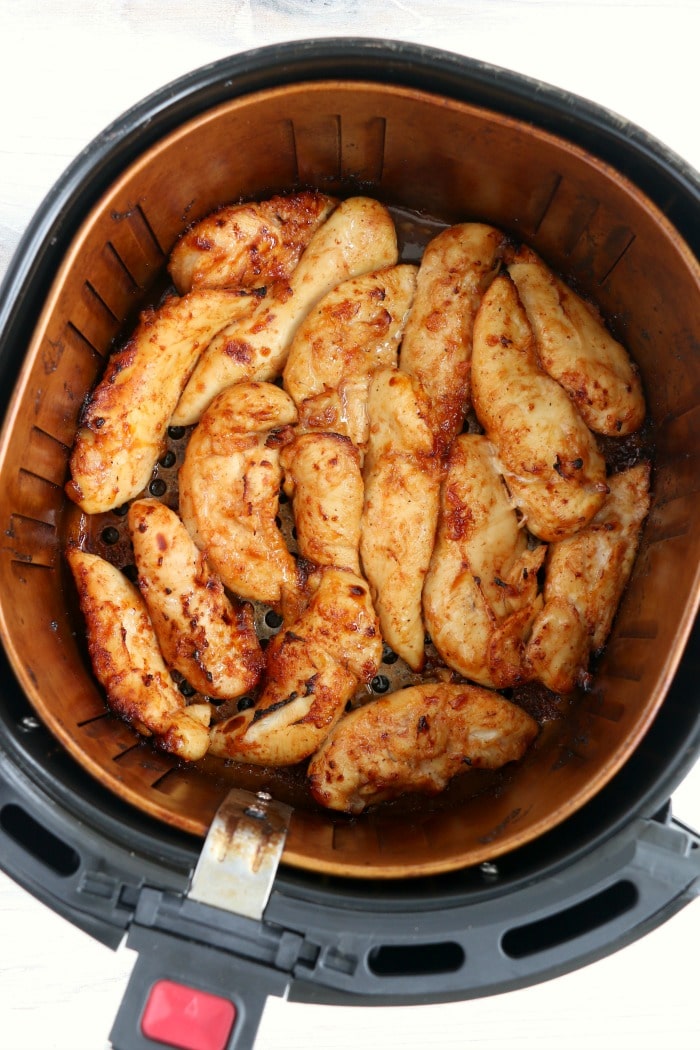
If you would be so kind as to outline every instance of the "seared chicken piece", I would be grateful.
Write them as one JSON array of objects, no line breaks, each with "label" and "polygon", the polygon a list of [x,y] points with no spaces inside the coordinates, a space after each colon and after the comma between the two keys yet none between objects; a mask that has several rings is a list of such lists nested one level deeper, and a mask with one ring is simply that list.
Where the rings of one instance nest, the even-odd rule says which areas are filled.
[{"label": "seared chicken piece", "polygon": [[538,593],[537,573],[547,551],[544,544],[529,550],[526,533],[521,528],[495,460],[495,450],[485,436],[464,433],[454,440],[441,490],[440,512],[436,541],[423,591],[423,607],[426,627],[437,650],[450,668],[483,685],[506,689],[526,679],[523,663],[524,644],[533,621],[543,602]]},{"label": "seared chicken piece", "polygon": [[279,282],[268,297],[261,300],[256,310],[241,323],[229,325],[213,339],[202,355],[184,391],[173,417],[173,424],[184,425],[195,423],[217,393],[232,383],[247,380],[272,380],[282,371],[290,345],[302,320],[321,298],[342,281],[357,275],[395,264],[398,256],[396,233],[390,214],[384,206],[368,198],[356,197],[344,201],[315,233],[287,283]]},{"label": "seared chicken piece", "polygon": [[526,653],[533,675],[555,692],[566,693],[585,682],[590,655],[601,649],[607,640],[615,613],[630,576],[638,547],[641,528],[650,506],[649,484],[650,466],[642,463],[609,478],[609,494],[602,508],[587,527],[576,535],[551,546],[547,558],[543,609],[535,620]]},{"label": "seared chicken piece", "polygon": [[286,196],[276,196],[265,201],[225,206],[207,215],[187,230],[175,245],[171,253],[168,268],[176,288],[182,294],[194,286],[221,287],[227,286],[252,290],[287,280],[315,232],[335,208],[338,201],[321,193],[306,191]]},{"label": "seared chicken piece", "polygon": [[262,671],[264,660],[255,630],[252,606],[227,597],[221,582],[210,570],[203,554],[197,547],[176,513],[155,499],[144,499],[133,502],[129,508],[128,521],[138,575],[138,585],[147,607],[166,664],[180,672],[195,689],[205,695],[221,699],[237,697],[254,688]]},{"label": "seared chicken piece", "polygon": [[482,297],[498,270],[504,246],[504,235],[493,227],[476,223],[466,223],[449,227],[432,240],[425,249],[418,274],[416,294],[406,326],[400,357],[400,368],[419,380],[431,405],[433,428],[446,449],[462,428],[470,402],[470,368],[473,322]]},{"label": "seared chicken piece", "polygon": [[508,268],[535,335],[539,360],[546,371],[564,387],[587,424],[593,431],[612,436],[628,435],[641,427],[645,414],[645,404],[638,373],[624,348],[607,330],[592,308],[551,272],[541,259],[528,249],[521,249]]},{"label": "seared chicken piece", "polygon": [[507,486],[530,531],[543,540],[554,541],[566,537],[586,525],[602,505],[606,492],[605,465],[592,434],[562,387],[539,367],[532,331],[511,279],[505,275],[496,278],[484,296],[475,321],[472,364],[472,393],[475,412],[486,433],[496,447]]},{"label": "seared chicken piece", "polygon": [[399,346],[414,292],[417,268],[409,265],[399,265],[350,279],[331,291],[305,319],[293,340],[283,374],[285,388],[297,404],[302,427],[346,434],[358,447],[364,447],[368,434],[366,400],[371,375],[380,366],[396,366]]},{"label": "seared chicken piece", "polygon": [[355,573],[345,569],[327,568],[312,576],[309,585],[313,592],[306,608],[295,620],[273,637],[266,652],[267,671],[263,690],[254,707],[230,718],[212,728],[211,739],[212,753],[244,762],[275,766],[296,764],[316,751],[361,685],[368,683],[375,674],[382,656],[382,639],[366,582]]},{"label": "seared chicken piece", "polygon": [[162,449],[167,429],[181,393],[203,348],[217,332],[235,317],[249,312],[251,298],[234,290],[198,289],[181,298],[169,297],[159,308],[143,311],[134,333],[123,349],[110,357],[103,377],[91,395],[82,416],[70,461],[71,478],[66,487],[68,496],[87,513],[101,513],[119,506],[140,493],[148,483]]},{"label": "seared chicken piece", "polygon": [[151,736],[160,748],[190,762],[201,758],[209,748],[209,704],[186,705],[182,695],[175,686],[163,660],[145,604],[138,591],[115,566],[99,557],[77,549],[67,551],[66,556],[76,583],[81,609],[86,622],[88,647],[95,675],[105,690],[109,706],[143,735]]},{"label": "seared chicken piece", "polygon": [[295,588],[296,566],[275,520],[278,511],[281,474],[279,446],[290,436],[287,427],[296,421],[296,410],[290,397],[275,385],[263,383],[246,383],[232,386],[218,395],[191,435],[179,477],[181,517],[191,536],[223,583],[238,596],[279,606],[284,587]]},{"label": "seared chicken piece", "polygon": [[393,799],[407,792],[436,794],[443,790],[454,776],[468,767],[495,769],[521,759],[538,733],[538,725],[525,711],[495,693],[477,686],[441,683],[409,687],[355,709],[343,717],[310,762],[308,772],[312,795],[322,805],[332,809],[358,814],[369,805]]},{"label": "seared chicken piece", "polygon": [[280,458],[284,473],[284,491],[292,500],[299,553],[306,560],[318,566],[334,566],[349,569],[359,575],[359,542],[364,490],[357,449],[348,438],[334,433],[311,433],[299,435],[282,450]]},{"label": "seared chicken piece", "polygon": [[370,584],[383,635],[387,643],[415,671],[421,670],[424,662],[424,631],[421,606],[421,594],[433,547],[438,513],[441,461],[429,422],[429,406],[418,382],[405,373],[386,368],[377,371],[371,380],[368,401],[370,431],[364,469],[365,495],[361,526],[360,554],[363,571]]}]

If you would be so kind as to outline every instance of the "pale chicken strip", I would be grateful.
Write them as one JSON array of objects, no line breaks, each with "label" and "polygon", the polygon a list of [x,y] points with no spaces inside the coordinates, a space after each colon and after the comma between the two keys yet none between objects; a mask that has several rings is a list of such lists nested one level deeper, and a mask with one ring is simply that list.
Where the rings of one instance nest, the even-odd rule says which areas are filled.
[{"label": "pale chicken strip", "polygon": [[307,758],[318,748],[344,711],[347,701],[374,676],[382,656],[382,639],[366,582],[348,569],[326,568],[310,580],[312,594],[305,610],[271,640],[266,653],[266,675],[263,690],[254,707],[233,716],[211,728],[211,753],[239,761],[272,766],[293,765]]},{"label": "pale chicken strip", "polygon": [[465,433],[454,439],[442,488],[436,541],[422,594],[425,624],[433,643],[446,664],[461,675],[488,687],[509,688],[527,678],[523,655],[533,619],[543,605],[536,578],[547,548],[543,545],[530,549],[525,531],[521,529],[502,478],[497,467],[494,448],[485,436]]},{"label": "pale chicken strip", "polygon": [[162,654],[167,664],[181,673],[195,689],[206,696],[222,699],[237,697],[255,688],[265,661],[256,635],[252,605],[228,597],[220,580],[210,570],[202,553],[197,547],[176,513],[155,499],[142,499],[130,504],[128,522],[138,576],[138,587],[146,603]]},{"label": "pale chicken strip", "polygon": [[529,249],[520,249],[508,267],[536,337],[538,358],[546,371],[564,387],[587,424],[593,431],[610,436],[622,436],[637,431],[645,418],[645,402],[638,373],[624,347],[611,335],[593,309],[561,280]]},{"label": "pale chicken strip", "polygon": [[287,281],[312,236],[337,205],[337,200],[318,192],[304,191],[295,194],[276,196],[264,201],[224,206],[212,212],[192,225],[176,243],[170,255],[168,269],[178,291],[182,294],[195,286],[218,287],[227,286],[250,290],[266,287],[279,281]]},{"label": "pale chicken strip", "polygon": [[170,297],[158,308],[144,311],[132,336],[123,348],[111,356],[101,380],[90,396],[82,414],[70,461],[71,478],[65,488],[69,497],[87,513],[100,513],[116,508],[140,493],[148,483],[161,452],[173,411],[201,352],[215,334],[234,318],[250,312],[251,297],[232,290],[198,289],[183,297]]},{"label": "pale chicken strip", "polygon": [[342,718],[309,764],[308,773],[312,795],[323,807],[358,814],[369,805],[394,799],[405,793],[437,794],[445,788],[453,777],[468,767],[494,769],[521,759],[538,734],[538,725],[525,711],[495,693],[477,686],[442,683],[409,687],[355,709]]},{"label": "pale chicken strip", "polygon": [[396,231],[388,210],[378,202],[364,197],[353,197],[343,202],[316,232],[291,275],[288,283],[279,282],[246,321],[228,326],[213,339],[202,355],[183,393],[173,417],[173,424],[186,425],[196,422],[217,393],[232,383],[247,380],[272,380],[280,374],[285,364],[289,348],[299,326],[309,312],[330,290],[351,277],[396,264],[398,256]]},{"label": "pale chicken strip", "polygon": [[406,326],[400,354],[400,368],[419,380],[431,405],[434,429],[446,449],[462,428],[470,402],[470,369],[473,322],[484,293],[498,271],[505,241],[503,233],[490,226],[477,223],[465,223],[452,226],[442,232],[426,246],[418,271],[416,294]]},{"label": "pale chicken strip", "polygon": [[504,274],[496,278],[484,296],[475,321],[472,363],[472,396],[477,417],[497,449],[505,480],[530,532],[544,540],[552,541],[564,538],[586,525],[600,508],[606,496],[605,463],[591,433],[563,388],[540,368],[531,329],[512,280]]},{"label": "pale chicken strip", "polygon": [[318,566],[333,566],[350,569],[359,575],[359,543],[364,491],[358,451],[349,438],[333,433],[310,433],[298,435],[281,452],[281,462],[284,473],[284,491],[292,500],[298,548],[301,557]]},{"label": "pale chicken strip", "polygon": [[438,513],[441,461],[429,422],[429,405],[418,383],[405,373],[390,369],[379,369],[371,380],[368,401],[370,430],[364,469],[365,494],[361,528],[360,552],[363,571],[370,585],[386,643],[415,671],[421,670],[425,659],[424,628],[422,618],[421,595],[433,548]]},{"label": "pale chicken strip", "polygon": [[359,447],[364,447],[368,436],[366,403],[370,377],[379,366],[396,366],[399,346],[415,289],[417,267],[409,265],[400,265],[373,272],[344,282],[327,294],[302,323],[292,343],[283,374],[285,387],[298,406],[301,427],[336,432],[347,436]]},{"label": "pale chicken strip", "polygon": [[151,736],[160,748],[190,762],[203,757],[209,746],[209,705],[203,704],[186,706],[184,698],[175,686],[163,660],[145,604],[138,591],[116,567],[99,557],[76,548],[67,551],[66,556],[75,580],[82,612],[86,622],[88,647],[95,675],[105,691],[109,706],[141,734]]},{"label": "pale chicken strip", "polygon": [[278,446],[291,435],[285,428],[296,421],[296,410],[290,397],[275,385],[264,383],[245,383],[232,386],[218,395],[191,435],[180,472],[180,515],[191,536],[223,583],[238,596],[279,606],[284,587],[295,588],[296,566],[275,520],[278,512],[281,477]]},{"label": "pale chicken strip", "polygon": [[650,506],[650,466],[646,463],[641,463],[609,478],[610,491],[605,503],[588,527],[573,537],[552,545],[547,556],[543,609],[535,620],[526,653],[533,675],[555,692],[566,693],[585,683],[590,656],[605,645],[622,595],[630,577],[637,551],[642,527]]}]

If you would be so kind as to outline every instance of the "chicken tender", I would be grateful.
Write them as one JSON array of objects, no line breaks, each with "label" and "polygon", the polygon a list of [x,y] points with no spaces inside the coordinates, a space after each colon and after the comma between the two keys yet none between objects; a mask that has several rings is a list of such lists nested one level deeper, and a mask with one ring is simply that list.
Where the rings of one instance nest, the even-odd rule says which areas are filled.
[{"label": "chicken tender", "polygon": [[87,630],[88,647],[95,675],[105,690],[109,707],[144,736],[151,736],[160,748],[189,761],[200,759],[209,748],[209,705],[203,704],[186,706],[184,698],[175,686],[161,655],[145,604],[138,591],[117,568],[99,557],[74,548],[66,552],[66,556],[74,577]]},{"label": "chicken tender", "polygon": [[336,432],[347,436],[359,447],[364,448],[368,435],[366,403],[371,374],[380,366],[397,366],[398,348],[414,293],[417,268],[408,264],[388,268],[345,281],[329,293],[305,319],[293,340],[283,375],[285,388],[297,404],[302,427]]},{"label": "chicken tender", "polygon": [[498,270],[505,242],[504,234],[491,226],[475,223],[464,223],[447,228],[430,242],[425,249],[418,272],[416,294],[406,326],[400,356],[400,368],[419,380],[431,405],[434,429],[446,448],[461,430],[470,404],[470,369],[473,322],[482,297]]},{"label": "chicken tender", "polygon": [[393,799],[407,792],[436,794],[443,790],[454,776],[468,767],[495,769],[521,759],[538,734],[538,725],[525,711],[495,693],[477,686],[446,684],[442,683],[409,687],[364,705],[344,716],[309,763],[308,772],[312,796],[322,805],[332,809],[358,814],[369,805]]},{"label": "chicken tender", "polygon": [[295,764],[307,758],[319,747],[361,685],[368,683],[375,674],[382,656],[382,639],[366,582],[350,570],[326,568],[310,580],[311,597],[305,610],[271,640],[266,653],[267,670],[263,690],[254,707],[238,714],[213,727],[211,737],[211,753],[245,762],[275,766]]},{"label": "chicken tender", "polygon": [[71,478],[66,486],[67,495],[87,513],[99,513],[114,509],[140,493],[148,483],[161,452],[173,411],[201,352],[214,335],[236,316],[241,316],[250,310],[250,297],[231,290],[199,289],[181,298],[169,297],[158,309],[144,310],[134,333],[124,347],[110,358],[103,377],[91,395],[83,412],[70,459]]},{"label": "chicken tender", "polygon": [[562,539],[586,525],[601,507],[606,493],[605,464],[591,433],[562,387],[539,367],[531,329],[513,283],[507,275],[496,277],[483,299],[475,320],[472,365],[472,390],[475,412],[485,431],[497,449],[505,480],[530,532],[547,542]]},{"label": "chicken tender", "polygon": [[361,526],[360,552],[363,571],[369,582],[385,640],[414,672],[422,669],[425,653],[421,595],[433,548],[438,513],[441,461],[429,422],[429,406],[419,384],[405,373],[385,368],[377,371],[371,381],[368,400],[370,431],[364,469],[365,495]]},{"label": "chicken tender", "polygon": [[265,201],[225,206],[206,216],[187,230],[175,245],[171,253],[168,268],[177,290],[182,294],[195,286],[218,287],[228,286],[251,291],[281,281],[287,281],[313,235],[338,204],[336,200],[319,192],[305,191],[295,194],[273,197]]},{"label": "chicken tender", "polygon": [[607,330],[592,308],[569,288],[529,249],[521,249],[508,267],[536,338],[538,358],[546,371],[564,387],[587,424],[593,431],[610,436],[623,436],[638,430],[645,415],[645,404],[639,376],[625,349]]},{"label": "chicken tender", "polygon": [[282,449],[280,458],[284,473],[284,491],[292,500],[299,553],[302,557],[318,566],[334,566],[349,569],[360,575],[359,554],[360,529],[364,492],[358,450],[349,439],[334,433],[310,433],[296,436],[294,440]]},{"label": "chicken tender", "polygon": [[275,520],[278,512],[281,477],[279,446],[290,436],[287,427],[296,421],[296,410],[290,397],[275,385],[263,383],[246,383],[232,386],[217,396],[190,437],[180,474],[180,515],[193,540],[204,553],[211,568],[228,588],[240,597],[260,601],[276,607],[281,603],[283,588],[296,588],[296,566]]},{"label": "chicken tender", "polygon": [[138,575],[138,587],[144,599],[166,664],[180,672],[195,689],[205,695],[220,699],[237,697],[254,688],[260,676],[264,661],[255,630],[252,605],[228,598],[221,582],[210,570],[203,554],[197,547],[176,513],[154,498],[134,501],[129,509],[128,521]]},{"label": "chicken tender", "polygon": [[607,640],[620,599],[630,577],[639,542],[641,528],[650,506],[649,484],[650,464],[642,463],[609,478],[609,494],[604,505],[588,526],[576,535],[551,546],[547,557],[543,608],[535,620],[526,653],[533,674],[554,692],[567,693],[585,682],[590,655],[601,649]]},{"label": "chicken tender", "polygon": [[272,380],[280,374],[285,364],[289,348],[299,326],[307,314],[329,291],[348,278],[396,264],[398,256],[396,233],[390,214],[384,206],[368,198],[354,197],[343,202],[316,232],[287,283],[279,282],[269,296],[261,300],[256,310],[241,323],[227,326],[211,342],[202,355],[183,393],[172,420],[180,426],[196,422],[218,392],[234,382]]},{"label": "chicken tender", "polygon": [[499,688],[511,687],[527,678],[523,662],[525,643],[534,618],[541,608],[542,598],[538,594],[537,573],[545,556],[545,544],[530,549],[496,464],[493,445],[482,435],[464,434],[456,438],[449,457],[446,476],[442,484],[437,536],[423,591],[424,624],[445,663],[460,674],[483,685]]}]

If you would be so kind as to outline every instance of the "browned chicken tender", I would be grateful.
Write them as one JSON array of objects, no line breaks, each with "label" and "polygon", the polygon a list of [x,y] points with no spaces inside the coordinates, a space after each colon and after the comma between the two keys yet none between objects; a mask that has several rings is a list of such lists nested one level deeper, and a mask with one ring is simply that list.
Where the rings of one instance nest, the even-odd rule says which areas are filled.
[{"label": "browned chicken tender", "polygon": [[586,525],[602,505],[607,491],[605,463],[588,428],[563,388],[539,367],[533,334],[511,279],[505,275],[496,278],[482,300],[475,322],[472,364],[472,392],[475,411],[490,440],[496,446],[506,483],[529,531],[548,542],[562,539]]},{"label": "browned chicken tender", "polygon": [[180,514],[189,533],[223,583],[238,596],[276,606],[280,604],[285,587],[296,588],[296,566],[277,524],[281,472],[279,447],[290,435],[286,429],[296,420],[296,410],[290,397],[275,385],[264,383],[247,383],[231,386],[217,397],[191,435],[180,472]]},{"label": "browned chicken tender", "polygon": [[387,643],[415,672],[422,669],[425,657],[424,627],[422,618],[421,595],[433,548],[438,514],[441,460],[429,422],[429,407],[419,383],[407,374],[391,369],[379,369],[372,378],[368,401],[370,432],[364,468],[365,495],[361,526],[360,552],[363,571],[370,584],[383,635]]},{"label": "browned chicken tender", "polygon": [[521,759],[538,734],[538,725],[525,711],[497,694],[478,686],[437,683],[410,687],[373,701],[344,715],[309,764],[308,773],[312,795],[321,805],[333,809],[358,814],[369,805],[394,799],[407,792],[436,794],[444,789],[452,778],[467,767],[494,769]]},{"label": "browned chicken tender", "polygon": [[237,697],[254,688],[260,677],[264,661],[255,629],[252,605],[228,597],[220,580],[210,570],[203,554],[197,547],[176,513],[154,498],[134,501],[129,509],[128,521],[138,575],[138,587],[146,603],[161,651],[168,665],[178,670],[195,689],[205,695],[220,699]]},{"label": "browned chicken tender", "polygon": [[470,403],[470,369],[473,322],[483,295],[498,271],[505,241],[503,233],[490,226],[477,223],[464,223],[447,228],[430,242],[425,249],[418,272],[416,294],[407,323],[400,354],[400,368],[419,380],[431,405],[434,430],[446,449],[462,428]]},{"label": "browned chicken tender", "polygon": [[587,424],[593,431],[610,436],[622,436],[637,431],[645,418],[645,404],[639,376],[625,349],[608,331],[593,309],[560,279],[529,249],[520,249],[508,268],[536,337],[538,358],[546,371],[564,387]]},{"label": "browned chicken tender", "polygon": [[650,468],[648,463],[641,463],[609,478],[610,492],[602,508],[587,527],[576,535],[551,546],[547,557],[543,607],[534,623],[526,654],[534,675],[554,692],[566,693],[585,683],[590,655],[603,647],[608,637],[614,616],[631,573],[643,524],[650,507],[649,481]]},{"label": "browned chicken tender", "polygon": [[537,577],[547,546],[530,548],[496,464],[494,448],[485,436],[474,434],[459,435],[452,446],[442,487],[436,541],[423,590],[424,623],[438,652],[447,665],[460,674],[483,685],[499,688],[511,687],[528,677],[523,656],[533,619],[542,606]]},{"label": "browned chicken tender", "polygon": [[395,264],[398,257],[396,231],[388,210],[378,202],[362,197],[346,199],[316,232],[287,283],[279,282],[248,317],[223,329],[210,343],[199,360],[173,415],[173,424],[186,425],[196,422],[217,393],[232,383],[251,380],[268,381],[277,377],[284,367],[292,340],[306,315],[334,287],[351,277]]},{"label": "browned chicken tender", "polygon": [[396,366],[399,346],[414,293],[417,267],[401,265],[373,272],[344,282],[328,294],[307,317],[295,336],[284,371],[284,384],[299,409],[301,426],[306,429],[336,432],[347,436],[361,449],[369,437],[366,404],[371,375],[380,366]]},{"label": "browned chicken tender", "polygon": [[153,627],[144,602],[135,586],[130,583],[120,570],[98,556],[72,548],[65,553],[77,586],[81,609],[86,621],[88,646],[94,672],[105,691],[109,706],[121,717],[143,735],[151,736],[158,747],[189,761],[199,760],[208,751],[210,707],[206,704],[185,706],[185,700],[174,684],[160,652]]},{"label": "browned chicken tender", "polygon": [[[590,657],[605,645],[634,561],[650,501],[648,463],[609,477],[594,433],[613,438],[638,430],[646,411],[637,369],[596,312],[535,255],[489,224],[464,222],[445,229],[427,244],[419,265],[400,264],[397,232],[388,207],[364,195],[340,201],[321,192],[302,191],[218,208],[192,225],[175,244],[167,267],[178,293],[142,313],[132,336],[111,358],[84,408],[71,457],[67,495],[88,515],[126,505],[138,586],[106,560],[73,547],[66,552],[85,620],[89,655],[110,709],[159,747],[191,763],[210,753],[223,761],[282,768],[307,763],[308,788],[319,806],[353,815],[406,794],[436,795],[466,768],[494,770],[523,758],[540,733],[537,721],[498,692],[535,679],[559,694],[588,683]],[[168,426],[190,427],[179,477],[178,511],[143,497],[162,451]],[[405,664],[396,669],[414,684],[376,699],[369,696],[387,644]],[[281,612],[282,628],[261,648],[251,601]],[[298,551],[289,551],[279,514],[280,486],[291,502]],[[189,704],[172,679],[179,672],[206,700]],[[463,432],[471,409],[484,434]]]},{"label": "browned chicken tender", "polygon": [[359,542],[364,490],[357,449],[350,440],[335,433],[311,433],[298,435],[281,450],[281,462],[284,472],[284,491],[292,500],[299,555],[318,566],[333,566],[350,569],[359,575]]},{"label": "browned chicken tender", "polygon": [[347,701],[374,676],[382,655],[382,639],[366,582],[348,569],[326,568],[308,581],[312,592],[306,608],[271,640],[266,653],[266,674],[263,690],[254,707],[230,718],[212,728],[211,742],[212,753],[244,762],[276,766],[293,765],[309,757],[320,745],[344,711]]},{"label": "browned chicken tender", "polygon": [[302,253],[318,228],[338,205],[335,199],[318,192],[304,191],[296,194],[275,196],[266,201],[224,206],[207,215],[188,229],[173,247],[167,267],[176,287],[181,294],[195,286],[218,287],[227,286],[251,290],[288,280]]},{"label": "browned chicken tender", "polygon": [[66,487],[67,495],[87,513],[105,512],[121,505],[140,493],[148,483],[161,452],[174,409],[201,352],[215,334],[234,318],[250,311],[250,297],[231,290],[199,289],[182,298],[170,297],[158,308],[144,311],[133,334],[124,347],[109,359],[104,375],[91,395],[82,416],[70,460],[71,477]]}]

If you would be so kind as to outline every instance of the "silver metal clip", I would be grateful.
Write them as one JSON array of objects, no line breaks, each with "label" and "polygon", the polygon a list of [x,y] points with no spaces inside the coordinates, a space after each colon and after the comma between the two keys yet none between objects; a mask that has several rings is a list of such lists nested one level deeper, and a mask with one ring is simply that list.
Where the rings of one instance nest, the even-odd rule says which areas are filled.
[{"label": "silver metal clip", "polygon": [[261,919],[267,903],[282,853],[293,808],[274,800],[265,792],[254,793],[240,789],[232,789],[221,804],[213,820],[191,880],[188,896],[192,899],[254,919]]}]

